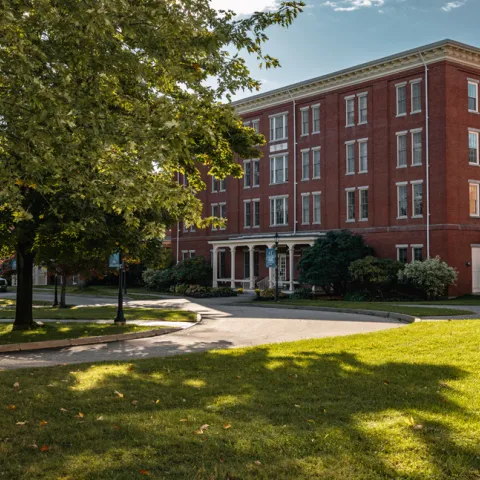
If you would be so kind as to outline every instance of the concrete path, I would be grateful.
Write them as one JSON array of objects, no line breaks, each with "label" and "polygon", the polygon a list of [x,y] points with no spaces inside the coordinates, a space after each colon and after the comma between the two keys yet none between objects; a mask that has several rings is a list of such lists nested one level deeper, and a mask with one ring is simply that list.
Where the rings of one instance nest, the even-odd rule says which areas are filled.
[{"label": "concrete path", "polygon": [[[0,354],[0,369],[8,369],[37,367],[86,362],[116,361],[165,356],[224,348],[248,347],[262,344],[365,333],[401,327],[406,325],[390,319],[350,314],[301,310],[287,310],[279,308],[261,308],[237,304],[243,300],[249,301],[249,297],[244,296],[231,299],[204,299],[194,303],[180,297],[135,301],[130,301],[128,305],[163,308],[178,308],[202,313],[203,323],[182,331],[161,337],[133,340],[108,344],[76,347],[28,353]],[[71,295],[66,302],[86,305],[112,303],[110,299],[102,300]],[[35,294],[36,298],[43,299],[44,295]]]}]

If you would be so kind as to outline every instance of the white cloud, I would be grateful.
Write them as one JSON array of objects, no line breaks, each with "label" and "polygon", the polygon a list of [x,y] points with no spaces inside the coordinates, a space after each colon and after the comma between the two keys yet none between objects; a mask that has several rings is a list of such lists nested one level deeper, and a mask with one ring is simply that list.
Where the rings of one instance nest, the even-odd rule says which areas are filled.
[{"label": "white cloud", "polygon": [[449,2],[443,5],[442,10],[446,12],[450,12],[451,10],[456,9],[463,6],[467,3],[467,0],[459,0],[455,1]]},{"label": "white cloud", "polygon": [[385,0],[344,0],[332,1],[328,0],[321,5],[333,8],[334,11],[341,12],[349,12],[358,10],[362,8],[381,7],[385,4]]},{"label": "white cloud", "polygon": [[263,11],[269,9],[274,9],[277,5],[277,0],[210,0],[211,7],[217,10],[233,10],[235,13],[244,15],[253,13],[257,11]]}]

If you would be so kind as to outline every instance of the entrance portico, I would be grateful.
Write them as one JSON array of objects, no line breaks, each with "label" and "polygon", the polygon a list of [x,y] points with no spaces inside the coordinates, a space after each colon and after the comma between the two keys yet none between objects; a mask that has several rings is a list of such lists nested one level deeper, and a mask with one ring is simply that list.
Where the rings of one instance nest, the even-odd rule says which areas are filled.
[{"label": "entrance portico", "polygon": [[[263,251],[267,248],[275,248],[275,235],[233,237],[227,240],[209,241],[212,248],[213,287],[218,287],[219,282],[230,283],[231,288],[236,288],[237,284],[241,284],[244,289],[254,290],[257,286],[262,289],[267,288],[273,288],[275,279],[275,268],[269,268],[268,276],[262,279],[260,275],[255,276],[255,254]],[[307,247],[312,246],[320,235],[305,235],[279,234],[279,248],[287,252],[279,254],[280,283],[290,291],[294,292],[295,276],[295,247]],[[240,249],[248,253],[248,268],[244,269],[249,273],[248,278],[240,278],[236,271],[237,258],[236,254]],[[219,267],[218,254],[225,251],[230,252],[230,276],[226,278],[219,278]]]}]

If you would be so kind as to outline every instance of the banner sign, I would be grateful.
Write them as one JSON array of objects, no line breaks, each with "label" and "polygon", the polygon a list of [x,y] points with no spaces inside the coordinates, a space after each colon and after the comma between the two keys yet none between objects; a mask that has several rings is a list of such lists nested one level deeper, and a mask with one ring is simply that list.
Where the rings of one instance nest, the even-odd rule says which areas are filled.
[{"label": "banner sign", "polygon": [[116,254],[112,254],[109,259],[109,267],[112,268],[120,268],[120,254],[118,253],[114,253]]},{"label": "banner sign", "polygon": [[12,259],[11,264],[11,269],[13,270],[17,270],[17,261],[16,259]]},{"label": "banner sign", "polygon": [[276,268],[276,249],[274,248],[267,248],[266,251],[266,267],[269,268]]}]

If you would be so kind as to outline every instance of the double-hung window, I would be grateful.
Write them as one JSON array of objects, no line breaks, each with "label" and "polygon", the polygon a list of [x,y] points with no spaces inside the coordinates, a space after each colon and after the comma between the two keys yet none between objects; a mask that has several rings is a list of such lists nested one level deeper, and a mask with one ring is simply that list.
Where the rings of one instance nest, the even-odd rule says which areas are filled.
[{"label": "double-hung window", "polygon": [[319,133],[320,131],[320,105],[316,105],[312,106],[312,120],[313,126],[312,133]]},{"label": "double-hung window", "polygon": [[423,217],[423,180],[419,181],[415,181],[411,182],[412,186],[412,216],[415,218]]},{"label": "double-hung window", "polygon": [[251,186],[251,162],[249,159],[248,161],[244,161],[244,188],[250,188]]},{"label": "double-hung window", "polygon": [[423,150],[422,139],[422,129],[411,130],[412,138],[412,166],[417,166],[422,165]]},{"label": "double-hung window", "polygon": [[346,189],[346,207],[347,217],[346,215],[347,222],[351,222],[355,221],[355,204],[356,206],[355,197],[355,188],[351,188],[353,189]]},{"label": "double-hung window", "polygon": [[310,151],[308,150],[303,150],[302,153],[302,180],[308,180],[309,178],[310,164]]},{"label": "double-hung window", "polygon": [[411,114],[422,112],[422,85],[421,80],[415,80],[411,82]]},{"label": "double-hung window", "polygon": [[279,197],[274,197],[270,198],[270,220],[271,226],[279,226],[288,225],[288,196],[283,196]]},{"label": "double-hung window", "polygon": [[270,184],[277,184],[284,183],[288,181],[288,155],[281,155],[279,156],[271,157],[270,162]]},{"label": "double-hung window", "polygon": [[407,131],[397,133],[397,168],[402,168],[407,167],[407,161],[408,163],[407,156]]},{"label": "double-hung window", "polygon": [[412,245],[412,260],[414,261],[418,261],[422,262],[423,260],[423,245]]},{"label": "double-hung window", "polygon": [[367,139],[363,139],[358,141],[359,147],[359,173],[366,173],[368,170],[368,146]]},{"label": "double-hung window", "polygon": [[469,212],[470,216],[476,217],[480,217],[480,197],[479,192],[480,194],[479,188],[480,186],[478,182],[469,182]]},{"label": "double-hung window", "polygon": [[[226,219],[226,203],[219,203],[218,208],[219,218]],[[223,226],[218,229],[222,230],[225,230],[227,226]]]},{"label": "double-hung window", "polygon": [[479,159],[479,154],[478,141],[479,133],[474,131],[469,131],[469,163],[471,164],[478,165],[480,164]]},{"label": "double-hung window", "polygon": [[253,172],[253,182],[252,186],[257,188],[260,184],[260,162],[257,158],[257,160],[252,160]]},{"label": "double-hung window", "polygon": [[305,136],[309,134],[309,116],[310,112],[308,107],[306,108],[301,109],[301,136]]},{"label": "double-hung window", "polygon": [[214,177],[212,177],[212,193],[215,193],[219,191],[219,180]]},{"label": "double-hung window", "polygon": [[287,139],[288,135],[288,113],[284,113],[270,117],[270,142]]},{"label": "double-hung window", "polygon": [[257,134],[260,133],[260,127],[259,129],[260,121],[258,120],[253,120],[251,125],[253,129],[254,129]]},{"label": "double-hung window", "polygon": [[[212,211],[212,217],[218,217],[219,215],[219,208],[218,204],[213,204],[211,205]],[[213,231],[217,230],[216,226],[212,225],[212,231]]]},{"label": "double-hung window", "polygon": [[396,86],[396,98],[397,112],[397,116],[407,115],[407,87],[406,83],[404,83]]},{"label": "double-hung window", "polygon": [[396,246],[397,250],[397,260],[401,263],[407,264],[408,260],[408,245],[398,245]]},{"label": "double-hung window", "polygon": [[320,161],[320,147],[317,147],[312,149],[313,163],[313,178],[316,179],[320,178],[321,174]]},{"label": "double-hung window", "polygon": [[221,192],[227,191],[226,190],[226,181],[225,179],[221,179],[220,181],[219,179],[220,191]]},{"label": "double-hung window", "polygon": [[347,127],[356,125],[355,124],[355,96],[350,96],[352,97],[347,97],[345,98],[346,104],[346,125]]},{"label": "double-hung window", "polygon": [[313,206],[313,223],[316,224],[320,224],[321,222],[321,196],[320,192],[316,192],[312,194]]},{"label": "double-hung window", "polygon": [[260,227],[260,201],[261,200],[257,199],[253,201],[253,228]]},{"label": "double-hung window", "polygon": [[306,225],[311,223],[310,222],[310,193],[305,193],[307,194],[302,194],[302,224]]},{"label": "double-hung window", "polygon": [[355,172],[355,141],[348,141],[350,142],[346,142],[346,174],[354,174]]},{"label": "double-hung window", "polygon": [[358,95],[358,99],[359,119],[359,124],[364,124],[368,122],[368,98],[366,93],[363,93]]},{"label": "double-hung window", "polygon": [[369,200],[368,199],[368,187],[360,187],[358,188],[359,192],[359,220],[362,221],[368,221]]},{"label": "double-hung window", "polygon": [[397,183],[397,217],[400,219],[408,218],[408,186],[406,181],[401,183]]},{"label": "double-hung window", "polygon": [[469,80],[468,83],[468,111],[471,112],[478,113],[478,83],[477,81]]},{"label": "double-hung window", "polygon": [[246,200],[248,201],[244,201],[244,228],[250,228],[251,226],[252,213],[251,210],[252,205],[251,204],[251,200]]}]

